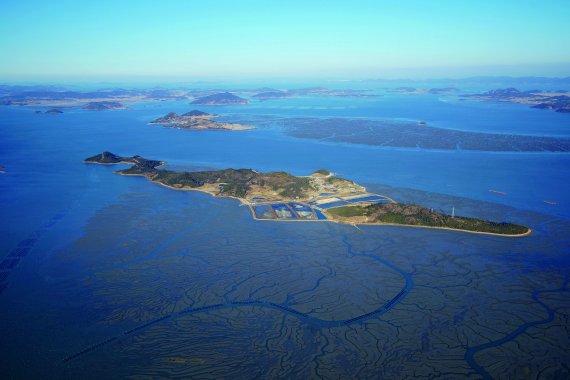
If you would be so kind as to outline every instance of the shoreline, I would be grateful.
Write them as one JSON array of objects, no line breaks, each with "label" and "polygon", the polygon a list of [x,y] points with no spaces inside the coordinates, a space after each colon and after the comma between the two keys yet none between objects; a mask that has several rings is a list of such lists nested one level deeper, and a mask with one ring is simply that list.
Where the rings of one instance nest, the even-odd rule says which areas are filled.
[{"label": "shoreline", "polygon": [[[218,198],[230,198],[238,200],[240,202],[240,206],[248,206],[253,219],[257,221],[290,222],[325,222],[336,223],[346,225],[351,225],[356,227],[361,226],[385,226],[402,227],[417,228],[441,230],[466,233],[501,237],[516,238],[525,237],[531,235],[533,231],[530,227],[526,232],[521,234],[502,234],[490,232],[477,231],[458,229],[447,227],[428,226],[404,224],[375,222],[367,223],[352,223],[344,221],[332,219],[278,219],[263,219],[257,217],[251,203],[245,199],[227,195],[221,196],[206,190],[194,188],[176,188],[147,178],[147,180],[151,182],[173,190],[184,191],[197,191],[208,194],[213,197]],[[124,176],[147,177],[139,174],[125,174],[118,172],[114,172],[112,173]],[[290,201],[283,200],[279,202],[285,203]],[[385,197],[387,198],[393,201],[391,198]],[[325,215],[329,217],[325,211]]]},{"label": "shoreline", "polygon": [[377,222],[365,223],[354,223],[344,222],[336,220],[330,220],[331,222],[335,222],[341,224],[349,224],[355,226],[383,226],[406,227],[416,228],[431,229],[442,230],[466,233],[484,235],[515,238],[524,237],[531,235],[533,231],[532,229],[527,227],[527,232],[520,234],[502,234],[490,232],[476,231],[460,229],[456,229],[448,227],[428,226],[406,224],[390,223]]}]

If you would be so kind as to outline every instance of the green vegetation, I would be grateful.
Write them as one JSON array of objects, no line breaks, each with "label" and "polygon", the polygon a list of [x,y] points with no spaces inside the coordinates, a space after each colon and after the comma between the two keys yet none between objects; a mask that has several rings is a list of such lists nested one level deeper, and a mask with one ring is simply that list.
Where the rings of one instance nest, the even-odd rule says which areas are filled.
[{"label": "green vegetation", "polygon": [[374,204],[366,206],[346,206],[329,209],[328,214],[342,218],[348,218],[360,216],[367,216],[367,223],[385,223],[432,227],[437,227],[471,231],[476,232],[482,232],[506,235],[517,235],[529,232],[527,227],[511,223],[502,223],[464,217],[453,217],[440,213],[435,212],[423,207],[415,205],[399,204]]},{"label": "green vegetation", "polygon": [[[179,172],[161,169],[157,169],[164,162],[153,160],[148,160],[140,156],[124,157],[108,152],[104,152],[86,159],[86,163],[112,164],[117,163],[131,163],[132,167],[116,172],[120,174],[144,176],[150,180],[176,189],[195,189],[205,186],[204,191],[218,195],[246,198],[250,191],[254,194],[265,193],[264,189],[280,195],[283,199],[307,199],[311,197],[309,191],[314,190],[310,177],[297,177],[285,172],[276,172],[262,173],[249,169],[234,169],[188,172]],[[527,227],[510,223],[500,223],[464,217],[453,217],[427,209],[421,206],[391,203],[385,204],[376,203],[364,206],[360,205],[338,207],[326,210],[332,217],[343,222],[352,222],[351,218],[360,218],[355,221],[363,223],[387,223],[428,227],[435,227],[509,235],[520,235],[530,231]],[[328,177],[325,182],[343,185],[350,184],[356,186],[353,182],[338,177]],[[321,168],[316,173],[322,174],[329,172]]]},{"label": "green vegetation", "polygon": [[156,169],[164,162],[145,159],[139,156],[129,157],[122,157],[109,152],[104,152],[84,160],[85,162],[105,164],[110,163],[129,163],[133,164],[130,168],[118,171],[119,174],[144,176],[152,181],[176,188],[197,188],[207,185],[219,185],[219,194],[229,196],[245,198],[252,186],[267,187],[284,197],[293,199],[305,197],[305,191],[311,189],[310,179],[305,177],[297,177],[285,172],[260,173],[250,169],[231,169],[207,171],[181,172]]},{"label": "green vegetation", "polygon": [[332,208],[327,212],[335,216],[345,217],[349,217],[364,216],[368,215],[367,211],[367,207],[359,206],[344,206],[340,207]]},{"label": "green vegetation", "polygon": [[[148,173],[151,180],[170,186],[180,188],[186,187],[195,188],[200,187],[206,184],[220,184],[220,193],[231,196],[242,197],[246,195],[248,188],[248,183],[257,176],[255,171],[247,169],[226,169],[224,170],[189,172],[177,172],[165,170],[158,170],[154,173]],[[120,172],[128,174],[128,171],[137,168],[132,168]]]},{"label": "green vegetation", "polygon": [[327,179],[326,177],[326,182],[330,184],[333,184],[337,182],[343,181],[347,181],[347,180],[337,177],[328,177]]},{"label": "green vegetation", "polygon": [[311,189],[310,179],[306,178],[294,177],[292,181],[283,185],[283,190],[279,194],[284,197],[291,198],[299,198],[303,196],[305,190]]},{"label": "green vegetation", "polygon": [[125,157],[119,156],[107,151],[101,153],[91,157],[85,159],[85,162],[92,163],[108,164],[124,162],[134,163],[133,157]]},{"label": "green vegetation", "polygon": [[232,183],[228,183],[222,186],[220,190],[220,193],[225,195],[239,197],[237,198],[241,198],[245,197],[249,189],[249,186],[243,183],[233,182]]}]

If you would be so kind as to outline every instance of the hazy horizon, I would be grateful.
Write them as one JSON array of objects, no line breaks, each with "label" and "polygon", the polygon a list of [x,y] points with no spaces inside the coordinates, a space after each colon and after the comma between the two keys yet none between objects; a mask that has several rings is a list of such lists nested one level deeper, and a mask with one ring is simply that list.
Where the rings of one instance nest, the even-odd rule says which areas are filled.
[{"label": "hazy horizon", "polygon": [[405,1],[397,4],[385,1],[333,2],[309,2],[294,1],[283,4],[270,4],[256,1],[195,3],[173,0],[166,6],[147,1],[114,3],[107,1],[98,2],[64,1],[46,3],[38,1],[19,2],[7,0],[0,15],[0,33],[9,37],[0,41],[0,48],[7,53],[0,63],[0,81],[80,81],[109,80],[126,81],[139,80],[164,81],[228,80],[255,81],[278,79],[360,80],[370,78],[400,79],[455,78],[479,76],[527,76],[570,77],[570,50],[561,48],[570,38],[567,22],[570,12],[562,0],[543,3],[532,1],[482,1],[465,3]]}]

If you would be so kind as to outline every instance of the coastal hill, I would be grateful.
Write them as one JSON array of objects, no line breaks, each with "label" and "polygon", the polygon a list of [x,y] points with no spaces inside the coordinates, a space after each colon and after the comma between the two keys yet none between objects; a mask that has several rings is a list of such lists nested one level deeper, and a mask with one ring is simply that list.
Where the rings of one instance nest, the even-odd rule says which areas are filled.
[{"label": "coastal hill", "polygon": [[44,112],[43,112],[40,110],[33,111],[35,112],[33,113],[40,114],[44,113],[47,114],[61,114],[64,112],[61,110],[56,108],[52,108],[50,109],[49,109]]},{"label": "coastal hill", "polygon": [[174,112],[171,112],[150,122],[149,124],[155,124],[164,125],[162,127],[191,130],[232,130],[234,131],[255,129],[255,127],[233,123],[226,123],[213,120],[215,116],[205,112],[197,110],[194,110],[180,115]]},{"label": "coastal hill", "polygon": [[392,224],[439,228],[464,230],[476,232],[484,232],[511,235],[520,235],[528,233],[529,229],[520,225],[509,223],[500,223],[470,218],[446,215],[417,205],[389,203],[390,204],[374,204],[363,206],[356,205],[339,207],[327,211],[339,220],[346,222],[369,224]]},{"label": "coastal hill", "polygon": [[210,114],[209,113],[197,110],[193,110],[183,114],[182,116],[191,116],[195,117],[206,116],[210,116]]},{"label": "coastal hill", "polygon": [[111,152],[105,151],[104,152],[88,158],[83,162],[87,163],[108,164],[130,164],[139,168],[142,170],[154,170],[158,167],[165,164],[163,161],[147,160],[140,156],[136,156],[128,157],[119,156]]},{"label": "coastal hill", "polygon": [[64,112],[59,109],[54,108],[50,109],[44,112],[47,114],[61,114]]},{"label": "coastal hill", "polygon": [[[197,189],[218,196],[228,196],[246,199],[251,199],[262,196],[277,197],[281,199],[308,199],[316,195],[319,190],[314,188],[308,177],[297,177],[285,172],[277,172],[261,173],[251,169],[229,169],[208,171],[182,172],[156,169],[164,162],[152,160],[147,160],[139,156],[125,157],[108,152],[102,153],[85,159],[86,163],[108,164],[123,163],[133,164],[131,168],[120,170],[116,173],[124,175],[138,175],[143,176],[150,180],[175,189],[186,190]],[[337,188],[355,187],[356,185],[350,181],[338,179]]]},{"label": "coastal hill", "polygon": [[228,92],[222,92],[224,93],[219,93],[211,95],[198,98],[191,102],[191,104],[202,105],[219,105],[242,104],[248,104],[249,102],[248,100],[232,94]]},{"label": "coastal hill", "polygon": [[[262,173],[252,169],[230,169],[188,172],[159,169],[165,162],[145,159],[139,156],[125,157],[108,152],[102,153],[85,159],[85,163],[106,164],[132,164],[130,168],[117,171],[119,175],[142,176],[151,181],[176,190],[196,190],[208,193],[217,197],[233,197],[239,199],[241,203],[248,206],[256,219],[290,220],[325,220],[350,224],[371,224],[398,225],[455,230],[467,232],[509,236],[524,236],[530,234],[530,228],[510,223],[499,223],[470,218],[450,216],[416,205],[398,204],[388,197],[367,193],[365,188],[349,180],[337,177],[326,169],[320,169],[308,176],[295,176],[286,172],[274,172]],[[255,208],[266,208],[260,218]],[[265,218],[269,214],[276,216]]]}]

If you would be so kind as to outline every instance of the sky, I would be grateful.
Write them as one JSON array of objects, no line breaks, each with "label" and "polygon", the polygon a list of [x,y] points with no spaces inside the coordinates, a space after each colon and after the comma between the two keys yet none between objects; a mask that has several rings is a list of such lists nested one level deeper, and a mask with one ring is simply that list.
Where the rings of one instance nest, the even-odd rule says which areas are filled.
[{"label": "sky", "polygon": [[339,1],[297,0],[173,0],[151,1],[144,0],[52,1],[0,0],[0,80],[46,78],[168,78],[191,79],[285,77],[317,77],[343,79],[411,77],[454,77],[483,75],[544,76],[570,76],[570,7],[567,0],[532,1],[528,0],[350,0]]}]

